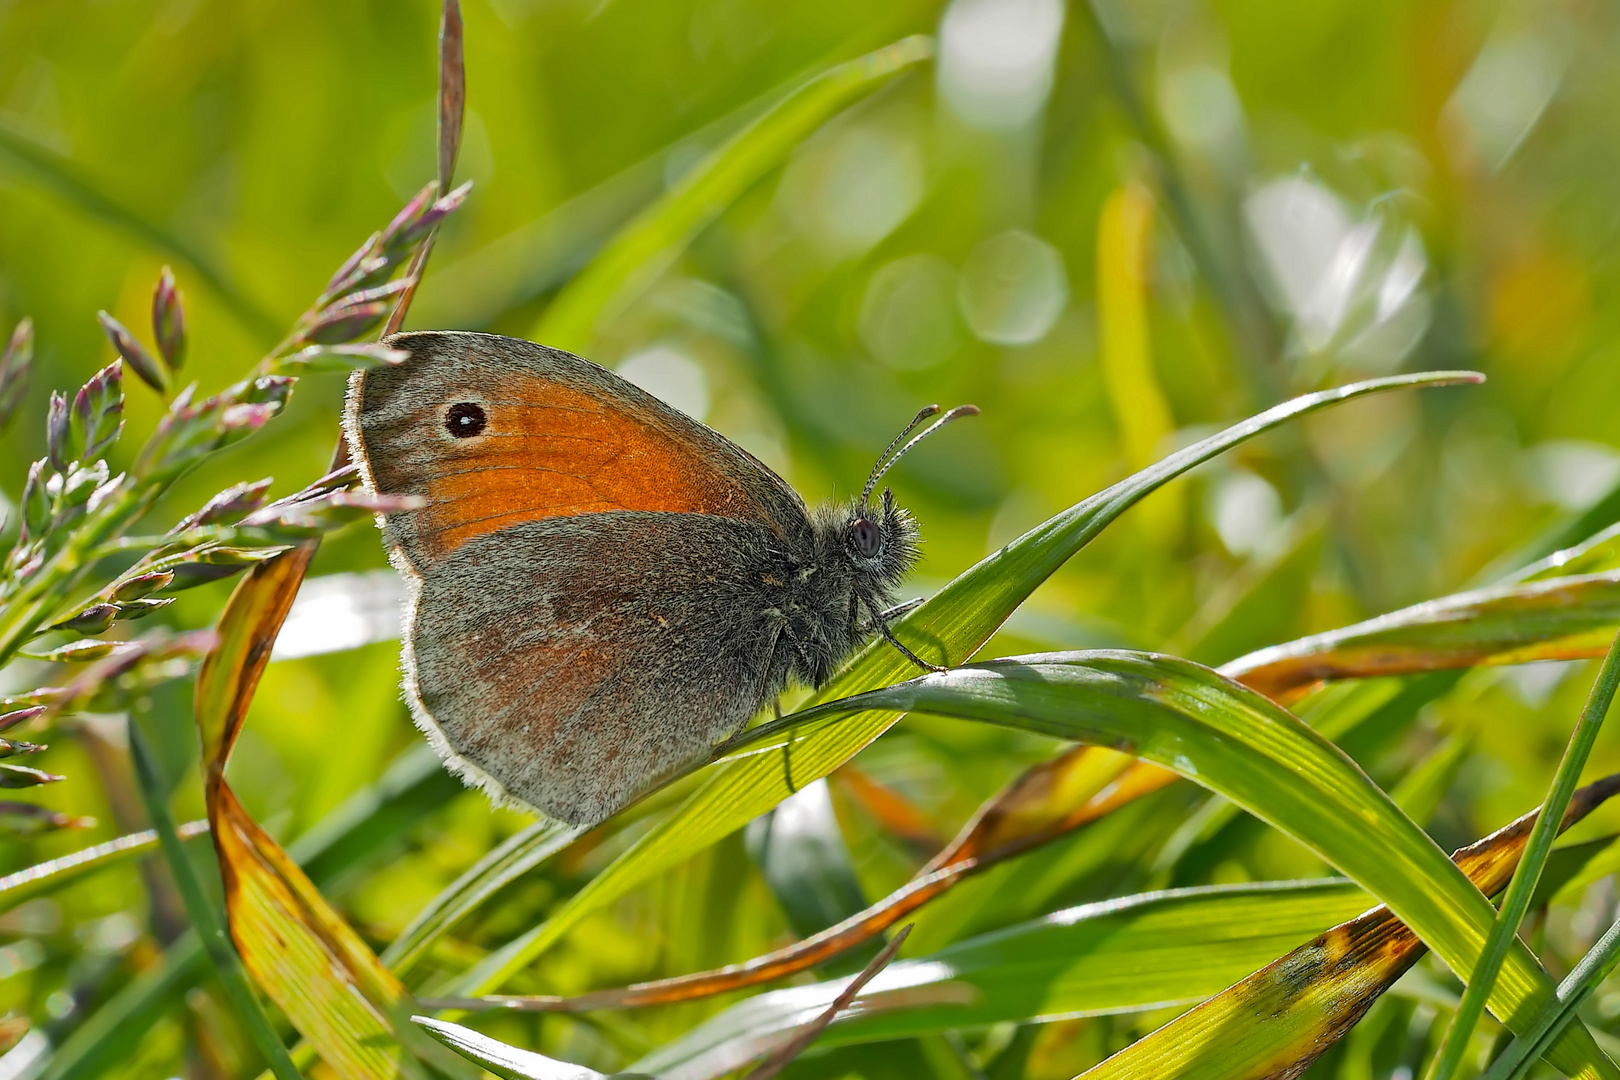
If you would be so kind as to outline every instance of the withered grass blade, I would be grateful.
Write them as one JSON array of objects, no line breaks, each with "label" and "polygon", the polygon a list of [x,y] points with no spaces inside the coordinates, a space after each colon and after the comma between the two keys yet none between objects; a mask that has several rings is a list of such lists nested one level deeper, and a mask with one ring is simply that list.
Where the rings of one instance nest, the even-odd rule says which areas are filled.
[{"label": "withered grass blade", "polygon": [[1320,681],[1538,661],[1603,657],[1620,621],[1620,572],[1611,571],[1490,587],[1431,600],[1357,624],[1258,651],[1224,665],[1220,672],[1276,699],[1287,701]]}]

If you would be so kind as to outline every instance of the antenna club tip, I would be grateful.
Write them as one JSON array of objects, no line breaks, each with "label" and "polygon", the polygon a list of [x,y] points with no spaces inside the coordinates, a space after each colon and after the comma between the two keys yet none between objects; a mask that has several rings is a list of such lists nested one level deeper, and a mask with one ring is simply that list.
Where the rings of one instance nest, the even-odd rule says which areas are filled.
[{"label": "antenna club tip", "polygon": [[955,407],[951,411],[951,416],[971,416],[980,415],[981,411],[979,407],[971,404],[966,404]]}]

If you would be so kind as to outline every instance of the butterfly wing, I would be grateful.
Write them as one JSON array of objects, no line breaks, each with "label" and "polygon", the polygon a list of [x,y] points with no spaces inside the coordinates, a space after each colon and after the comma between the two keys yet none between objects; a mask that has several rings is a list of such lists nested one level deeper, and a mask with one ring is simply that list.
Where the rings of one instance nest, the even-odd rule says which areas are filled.
[{"label": "butterfly wing", "polygon": [[425,578],[409,624],[406,686],[418,720],[452,768],[500,798],[514,799],[574,824],[602,821],[660,779],[704,759],[716,743],[738,730],[785,678],[785,665],[773,659],[779,627],[740,583],[754,570],[765,531],[756,524],[710,516],[617,512],[530,522],[478,538],[457,549]]},{"label": "butterfly wing", "polygon": [[[358,375],[352,380],[344,430],[372,490],[425,498],[422,509],[388,516],[384,538],[412,587],[405,642],[406,690],[417,721],[451,767],[490,791],[573,823],[599,822],[669,773],[702,759],[716,742],[737,730],[787,676],[770,589],[788,579],[792,554],[808,543],[809,521],[797,494],[764,466],[722,437],[586,360],[530,343],[481,334],[417,333],[390,339],[412,354],[403,364]],[[451,434],[449,410],[475,403],[485,423],[471,438]]]},{"label": "butterfly wing", "polygon": [[[388,517],[385,536],[420,573],[473,539],[528,521],[618,511],[692,513],[755,521],[789,541],[801,541],[809,522],[801,499],[785,482],[735,444],[603,368],[572,354],[497,335],[454,332],[421,332],[396,335],[388,344],[411,352],[405,363],[354,375],[344,416],[351,453],[372,490],[425,498],[425,508]],[[448,413],[459,405],[477,407],[485,424],[472,438],[451,434]]]}]

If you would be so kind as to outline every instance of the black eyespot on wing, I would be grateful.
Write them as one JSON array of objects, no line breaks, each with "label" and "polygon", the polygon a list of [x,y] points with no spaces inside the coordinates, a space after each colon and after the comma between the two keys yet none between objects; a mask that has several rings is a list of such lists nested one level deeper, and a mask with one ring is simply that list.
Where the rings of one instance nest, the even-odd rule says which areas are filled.
[{"label": "black eyespot on wing", "polygon": [[882,544],[880,529],[872,522],[864,518],[857,518],[850,527],[850,540],[857,554],[866,558],[874,558],[880,553]]},{"label": "black eyespot on wing", "polygon": [[468,438],[476,436],[483,432],[487,425],[487,417],[483,408],[476,403],[468,402],[461,402],[451,406],[445,417],[445,427],[451,436],[458,438]]}]

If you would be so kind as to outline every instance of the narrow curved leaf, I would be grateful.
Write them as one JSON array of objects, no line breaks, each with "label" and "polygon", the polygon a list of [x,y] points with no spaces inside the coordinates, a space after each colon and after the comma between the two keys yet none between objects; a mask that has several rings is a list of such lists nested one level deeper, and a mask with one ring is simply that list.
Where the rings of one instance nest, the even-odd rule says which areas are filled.
[{"label": "narrow curved leaf", "polygon": [[401,978],[413,969],[434,942],[498,890],[571,843],[587,830],[555,821],[541,820],[516,833],[477,862],[437,895],[412,921],[378,958]]},{"label": "narrow curved leaf", "polygon": [[[1435,372],[1373,380],[1295,398],[1181,450],[1072,507],[985,558],[892,626],[893,633],[921,656],[948,663],[962,662],[980,648],[1034,589],[1131,506],[1169,480],[1247,440],[1299,416],[1345,401],[1388,390],[1479,382],[1482,376],[1467,372]],[[456,994],[486,994],[561,938],[587,915],[739,828],[805,784],[828,774],[889,728],[901,713],[878,708],[796,741],[790,764],[778,755],[756,755],[723,763],[680,808],[644,835],[547,920],[475,965],[451,987]],[[881,639],[870,643],[811,699],[821,703],[890,683],[914,671],[910,662]]]},{"label": "narrow curved leaf", "polygon": [[259,1053],[268,1061],[271,1073],[280,1080],[300,1080],[300,1073],[292,1062],[250,984],[242,960],[231,945],[224,922],[202,886],[178,836],[167,806],[168,792],[159,777],[156,764],[132,715],[127,728],[137,785],[177,889],[228,1000]]},{"label": "narrow curved leaf", "polygon": [[[156,830],[146,829],[94,845],[0,877],[0,911],[7,910],[29,899],[66,886],[93,872],[155,849],[159,843]],[[208,823],[204,819],[179,824],[175,831],[180,840],[190,839],[208,833]]]},{"label": "narrow curved leaf", "polygon": [[1515,1040],[1485,1073],[1484,1080],[1518,1080],[1536,1062],[1552,1039],[1575,1018],[1576,1011],[1595,989],[1611,975],[1620,963],[1620,920],[1613,924],[1559,986],[1556,1005],[1543,1011],[1529,1031]]},{"label": "narrow curved leaf", "polygon": [[555,347],[578,351],[587,346],[596,327],[641,293],[662,274],[698,232],[833,115],[892,76],[932,57],[932,42],[924,37],[909,37],[872,53],[836,66],[812,78],[691,170],[674,188],[621,229],[553,301],[531,333],[534,339]]},{"label": "narrow curved leaf", "polygon": [[[226,785],[219,788],[210,803],[233,937],[250,972],[337,1075],[347,1080],[424,1075],[398,1036],[390,1014],[402,1010],[404,992],[373,959],[366,965],[357,955],[370,953],[357,934],[326,906],[296,866],[277,864],[286,855],[254,824]],[[293,874],[307,890],[288,882]]]},{"label": "narrow curved leaf", "polygon": [[[814,732],[848,722],[840,718],[874,709],[917,711],[1014,727],[1060,738],[1112,746],[1177,772],[1221,794],[1316,852],[1380,899],[1451,967],[1465,977],[1478,959],[1496,911],[1455,865],[1335,745],[1263,696],[1191,662],[1152,654],[1099,652],[1043,655],[955,669],[802,711],[782,722],[765,726],[739,742],[738,753],[774,755]],[[1523,1029],[1554,993],[1554,984],[1523,943],[1515,940],[1489,1001],[1510,1028]],[[1550,1061],[1570,1074],[1620,1076],[1583,1028],[1570,1028],[1552,1049]]]},{"label": "narrow curved leaf", "polygon": [[[1322,929],[1366,909],[1371,899],[1358,885],[1343,879],[1192,888],[1144,894],[1072,908],[893,965],[860,999],[864,1006],[898,990],[951,984],[964,990],[957,1002],[906,1009],[891,1009],[837,1023],[824,1039],[827,1045],[886,1040],[1005,1022],[1040,1021],[1127,1012],[1194,1003],[1216,993]],[[763,993],[740,1003],[636,1062],[632,1067],[661,1076],[703,1074],[709,1061],[726,1060],[736,1040],[757,1040],[793,1024],[809,1010],[833,999],[845,979]]]},{"label": "narrow curved leaf", "polygon": [[[318,885],[329,886],[370,859],[412,825],[462,789],[460,783],[443,770],[433,752],[424,745],[406,753],[373,784],[357,792],[291,845],[288,851]],[[157,1020],[182,1002],[187,991],[204,977],[207,964],[196,932],[188,931],[164,952],[161,958],[92,1013],[57,1049],[41,1080],[88,1080],[110,1071],[115,1063],[123,1061]]]},{"label": "narrow curved leaf", "polygon": [[1546,815],[1535,827],[1487,939],[1484,952],[1470,979],[1431,1067],[1431,1075],[1439,1080],[1450,1080],[1456,1074],[1510,942],[1516,940],[1522,920],[1527,913],[1568,804],[1620,684],[1620,636],[1610,646],[1555,773],[1544,804]]},{"label": "narrow curved leaf", "polygon": [[412,1020],[445,1046],[504,1080],[629,1080],[641,1074],[604,1074],[585,1067],[514,1047],[470,1029],[424,1016],[415,1016]]}]

